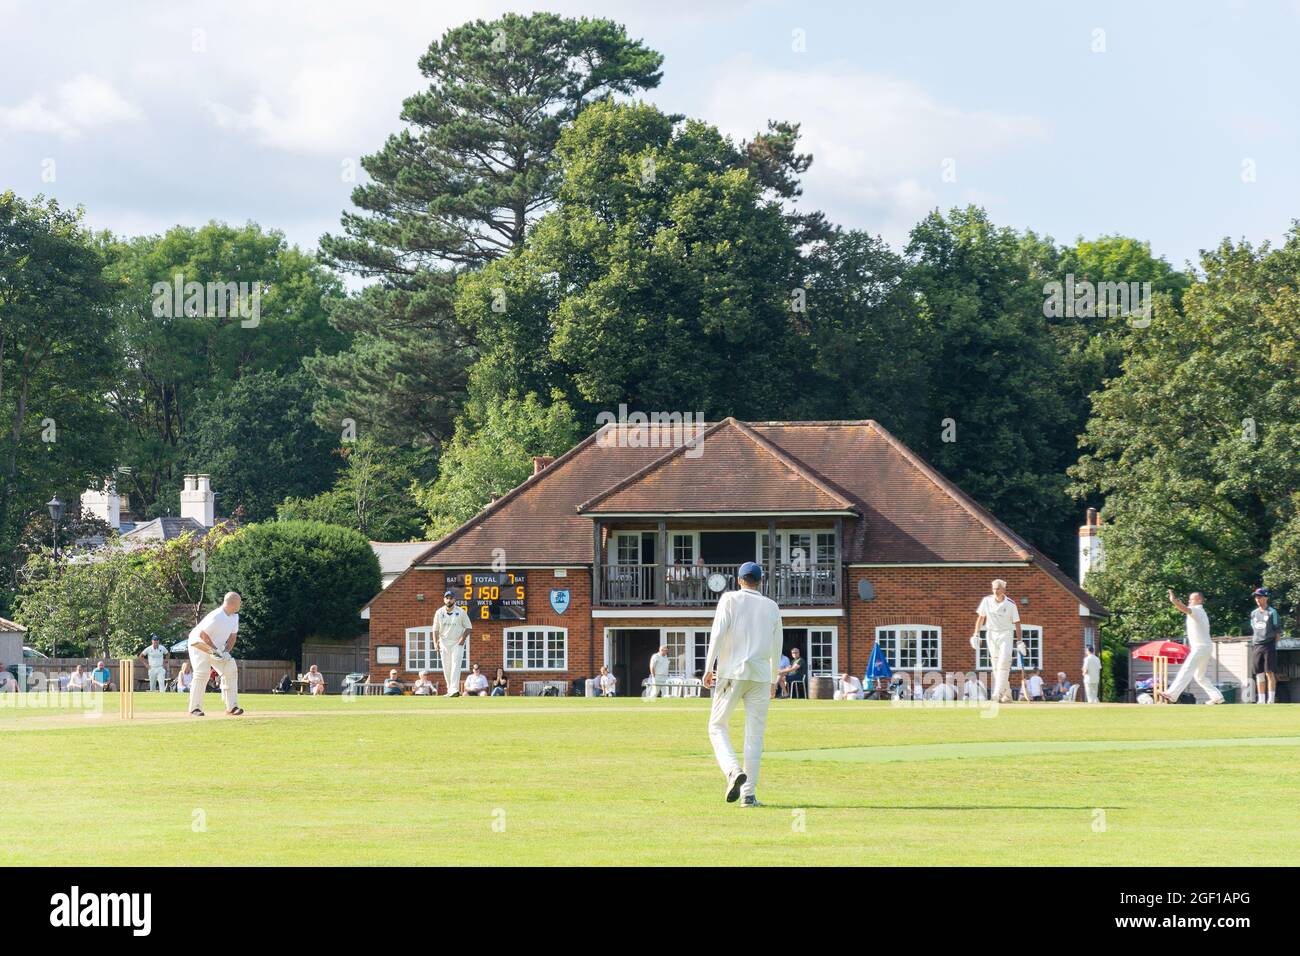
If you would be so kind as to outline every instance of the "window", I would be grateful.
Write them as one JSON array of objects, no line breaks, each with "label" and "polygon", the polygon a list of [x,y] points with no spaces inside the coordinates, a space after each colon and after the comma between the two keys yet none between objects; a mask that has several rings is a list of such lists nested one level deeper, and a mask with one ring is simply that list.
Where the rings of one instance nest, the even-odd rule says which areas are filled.
[{"label": "window", "polygon": [[828,533],[817,533],[816,538],[816,544],[815,561],[820,565],[833,565],[837,559],[836,548],[836,537],[834,532]]},{"label": "window", "polygon": [[507,671],[514,670],[536,671],[543,670],[567,670],[567,630],[562,628],[512,628],[504,630],[504,667]]},{"label": "window", "polygon": [[[1042,626],[1021,624],[1022,639],[1027,647],[1023,662],[1013,646],[1012,657],[1012,670],[1027,670],[1042,669]],[[977,669],[984,670],[992,669],[986,642],[983,639],[986,632],[980,631],[981,642],[977,660]]]},{"label": "window", "polygon": [[688,676],[697,677],[702,677],[705,671],[708,648],[711,632],[706,630],[696,630],[694,634],[694,671]]},{"label": "window", "polygon": [[789,556],[789,562],[795,570],[801,571],[806,570],[809,564],[813,562],[812,545],[812,535],[807,533],[789,533],[788,538],[787,552]]},{"label": "window", "polygon": [[685,676],[685,670],[687,662],[687,631],[665,631],[662,643],[667,646],[670,663],[670,676],[678,677]]},{"label": "window", "polygon": [[[422,670],[441,672],[443,668],[440,649],[434,639],[431,627],[406,629],[406,657],[405,670],[415,672]],[[462,671],[469,671],[469,652],[470,638],[468,634],[465,644],[461,645]]]},{"label": "window", "polygon": [[615,536],[616,552],[616,564],[621,565],[635,565],[640,563],[641,546],[639,533],[620,533]]},{"label": "window", "polygon": [[876,637],[892,668],[905,670],[936,669],[940,667],[941,657],[941,628],[928,626],[892,626],[877,628]]},{"label": "window", "polygon": [[814,676],[838,676],[836,645],[837,628],[813,628],[808,630],[809,666],[809,673]]},{"label": "window", "polygon": [[694,564],[696,550],[695,543],[695,535],[691,533],[673,533],[672,538],[672,560],[674,564],[681,566],[690,566]]}]

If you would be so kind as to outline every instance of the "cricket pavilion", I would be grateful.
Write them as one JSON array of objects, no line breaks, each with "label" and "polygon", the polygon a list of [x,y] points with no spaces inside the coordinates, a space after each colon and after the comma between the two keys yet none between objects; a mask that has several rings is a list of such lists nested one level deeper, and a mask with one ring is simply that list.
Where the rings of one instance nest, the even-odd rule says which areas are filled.
[{"label": "cricket pavilion", "polygon": [[[748,423],[729,418],[682,435],[682,425],[608,423],[559,458],[535,458],[532,476],[426,550],[361,611],[369,620],[371,680],[380,681],[394,668],[409,682],[419,670],[441,671],[430,622],[449,588],[474,621],[465,667],[475,663],[490,677],[503,666],[515,695],[549,680],[570,687],[607,665],[618,679],[619,694],[639,695],[652,652],[667,645],[676,677],[698,677],[703,670],[713,610],[721,593],[736,588],[737,566],[755,560],[765,567],[764,591],[782,608],[785,651],[799,647],[813,677],[864,672],[874,644],[880,643],[895,670],[933,675],[988,670],[987,654],[969,645],[978,605],[994,578],[1003,578],[1020,609],[1029,667],[1078,678],[1085,643],[1097,647],[1097,624],[1106,611],[1078,583],[873,421]],[[1092,520],[1080,531],[1081,561],[1095,560],[1096,528]]]}]

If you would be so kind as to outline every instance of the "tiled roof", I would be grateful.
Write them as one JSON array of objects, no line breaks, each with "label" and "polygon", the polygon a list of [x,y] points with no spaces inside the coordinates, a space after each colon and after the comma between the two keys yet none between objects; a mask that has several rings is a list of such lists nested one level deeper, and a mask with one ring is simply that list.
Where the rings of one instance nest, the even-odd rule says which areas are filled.
[{"label": "tiled roof", "polygon": [[123,540],[172,540],[188,532],[203,534],[208,530],[199,522],[189,517],[160,517],[135,526],[132,530],[122,535]]},{"label": "tiled roof", "polygon": [[398,574],[405,570],[416,559],[429,550],[433,542],[383,542],[371,541],[370,545],[377,557],[382,575]]},{"label": "tiled roof", "polygon": [[0,632],[21,632],[25,633],[27,629],[21,625],[4,618],[0,618]]},{"label": "tiled roof", "polygon": [[681,434],[670,426],[607,425],[432,546],[413,564],[445,566],[486,566],[493,562],[495,549],[505,549],[505,562],[514,565],[591,564],[593,519],[601,514],[742,511],[772,513],[799,510],[857,513],[860,517],[845,517],[843,559],[849,563],[1034,562],[1096,612],[1104,613],[1099,604],[1053,563],[933,469],[874,421],[742,423],[726,420],[705,430],[703,454],[690,458],[671,442]]},{"label": "tiled roof", "polygon": [[847,499],[818,476],[748,426],[729,418],[702,431],[695,443],[685,444],[577,507],[584,514],[660,514],[712,512],[846,512],[854,507]]}]

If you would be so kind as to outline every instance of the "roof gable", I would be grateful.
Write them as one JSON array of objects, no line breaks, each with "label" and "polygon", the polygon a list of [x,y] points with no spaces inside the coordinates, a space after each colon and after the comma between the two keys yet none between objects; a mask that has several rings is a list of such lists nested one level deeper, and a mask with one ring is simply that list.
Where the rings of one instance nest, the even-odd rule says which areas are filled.
[{"label": "roof gable", "polygon": [[742,422],[728,418],[706,429],[697,440],[680,446],[577,507],[578,512],[591,515],[756,512],[771,513],[844,512],[853,510],[853,504],[822,478]]}]

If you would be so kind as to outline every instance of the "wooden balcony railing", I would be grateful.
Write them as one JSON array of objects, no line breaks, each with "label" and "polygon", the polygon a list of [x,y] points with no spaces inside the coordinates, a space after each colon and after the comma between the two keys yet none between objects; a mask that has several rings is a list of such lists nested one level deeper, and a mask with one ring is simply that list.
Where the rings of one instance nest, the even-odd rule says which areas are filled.
[{"label": "wooden balcony railing", "polygon": [[[639,606],[708,607],[716,604],[720,594],[737,588],[736,566],[707,567],[674,565],[666,567],[654,564],[629,564],[625,565],[603,565],[598,568],[599,586],[599,604],[607,606]],[[762,591],[782,606],[832,606],[839,603],[841,571],[838,561],[821,564],[777,565],[773,573],[763,579]],[[723,578],[722,591],[716,591],[709,585],[714,573]]]}]

